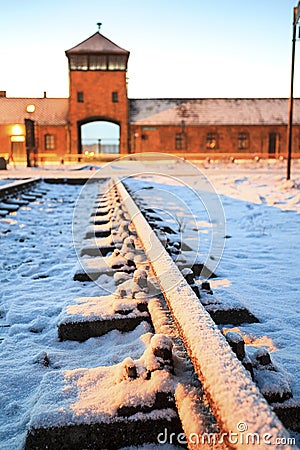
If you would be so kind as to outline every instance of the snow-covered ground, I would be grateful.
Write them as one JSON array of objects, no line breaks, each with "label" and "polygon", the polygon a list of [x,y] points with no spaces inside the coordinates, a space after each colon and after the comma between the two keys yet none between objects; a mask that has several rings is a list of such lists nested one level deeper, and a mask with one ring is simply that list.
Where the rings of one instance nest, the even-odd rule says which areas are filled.
[{"label": "snow-covered ground", "polygon": [[[206,176],[220,197],[225,216],[226,225],[224,250],[216,270],[219,277],[211,282],[214,292],[220,297],[234,297],[247,307],[260,321],[259,323],[240,326],[239,328],[249,346],[249,351],[253,348],[266,347],[271,353],[272,359],[290,374],[294,397],[300,400],[300,382],[298,371],[300,361],[299,346],[299,311],[300,289],[299,265],[300,243],[300,176],[299,165],[295,163],[293,181],[285,181],[285,162],[258,163],[226,164],[219,164],[204,168],[200,166],[201,174]],[[218,228],[218,223],[209,221],[203,210],[203,206],[193,193],[195,173],[188,175],[183,171],[174,170],[176,176],[168,178],[164,176],[164,182],[167,186],[163,188],[161,175],[145,176],[154,190],[143,189],[138,191],[139,198],[144,191],[147,207],[157,206],[154,192],[168,191],[177,198],[177,207],[173,205],[172,217],[180,215],[181,204],[193,212],[200,237],[200,251],[214,256],[212,248],[208,248],[212,241],[212,228]],[[134,185],[142,181],[128,182]],[[219,211],[220,221],[223,215]],[[200,198],[202,193],[198,190]]]},{"label": "snow-covered ground", "polygon": [[[129,186],[158,188],[164,200],[162,207],[193,240],[200,236],[200,251],[205,255],[216,256],[218,278],[212,282],[212,287],[219,296],[235,296],[259,319],[259,323],[239,327],[250,347],[266,347],[271,353],[272,359],[290,374],[294,397],[300,400],[299,357],[299,311],[300,189],[300,165],[296,161],[292,167],[292,182],[285,182],[285,162],[249,162],[232,164],[218,163],[214,164],[200,163],[196,166],[177,160],[166,159],[158,164],[154,161],[115,161],[97,172],[97,176],[116,175],[122,177],[135,174],[135,179],[126,180]],[[0,348],[0,402],[1,406],[0,433],[1,450],[22,450],[31,411],[43,376],[53,370],[117,364],[126,357],[139,358],[145,349],[143,334],[149,331],[148,325],[143,323],[135,330],[125,335],[115,331],[99,338],[93,338],[82,343],[57,341],[57,325],[62,308],[75,298],[108,294],[99,284],[74,282],[71,277],[77,260],[72,240],[72,218],[75,201],[82,187],[65,185],[51,185],[45,183],[40,187],[48,191],[45,196],[0,220],[1,280],[0,309]],[[74,176],[93,175],[97,171],[72,171],[67,167],[47,170],[19,168],[0,172],[1,179],[34,176]],[[138,192],[142,199],[144,194],[149,208],[151,189],[143,189]],[[217,243],[213,248],[214,230],[224,234],[220,237],[217,232]],[[217,210],[206,205],[212,198]],[[50,364],[44,367],[45,355],[46,351]],[[87,195],[88,202],[89,190],[81,195]],[[153,204],[157,201],[152,195]],[[225,229],[222,221],[225,216]]]}]

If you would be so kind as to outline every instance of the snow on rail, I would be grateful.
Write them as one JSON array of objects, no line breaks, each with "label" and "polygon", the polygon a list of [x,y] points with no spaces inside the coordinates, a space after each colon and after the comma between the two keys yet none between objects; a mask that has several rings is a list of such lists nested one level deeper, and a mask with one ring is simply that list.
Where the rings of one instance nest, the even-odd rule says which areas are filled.
[{"label": "snow on rail", "polygon": [[24,179],[15,181],[11,183],[7,184],[4,185],[0,187],[0,198],[14,193],[20,191],[24,190],[31,187],[41,180],[41,179],[37,177],[37,178]]},{"label": "snow on rail", "polygon": [[[292,448],[288,443],[289,435],[260,392],[245,369],[233,353],[228,344],[209,315],[205,310],[197,297],[185,280],[173,261],[164,249],[161,243],[120,180],[115,178],[113,181],[136,229],[150,263],[159,283],[193,364],[206,392],[210,398],[214,412],[221,428],[225,433],[234,434],[235,438],[234,449],[245,449],[245,434],[256,436],[260,438],[259,449],[268,449],[271,441],[273,448],[286,450]],[[263,438],[268,437],[269,441]]]}]

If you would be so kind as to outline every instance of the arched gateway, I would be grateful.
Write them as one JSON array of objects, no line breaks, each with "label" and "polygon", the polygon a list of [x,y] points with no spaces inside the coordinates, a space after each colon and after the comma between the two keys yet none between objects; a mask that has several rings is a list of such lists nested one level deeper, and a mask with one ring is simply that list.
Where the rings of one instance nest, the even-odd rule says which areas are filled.
[{"label": "arched gateway", "polygon": [[119,153],[128,153],[128,104],[126,75],[129,52],[118,46],[98,32],[89,38],[66,52],[69,64],[69,83],[70,87],[69,104],[69,115],[70,145],[69,152],[74,153],[82,153],[81,127],[85,124],[98,120],[109,122],[119,125]]},{"label": "arched gateway", "polygon": [[119,143],[120,141],[120,125],[114,121],[111,121],[101,117],[92,117],[78,123],[78,136],[81,143],[80,153],[97,154],[95,155],[104,154],[116,154],[120,153]]}]

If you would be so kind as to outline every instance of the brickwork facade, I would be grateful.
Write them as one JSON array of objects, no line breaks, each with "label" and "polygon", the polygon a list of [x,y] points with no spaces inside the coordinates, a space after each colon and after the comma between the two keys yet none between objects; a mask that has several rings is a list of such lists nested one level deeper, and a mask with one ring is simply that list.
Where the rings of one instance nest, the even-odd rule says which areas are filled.
[{"label": "brickwork facade", "polygon": [[[286,99],[128,99],[126,74],[129,52],[118,46],[98,32],[66,52],[69,65],[69,97],[64,99],[52,99],[45,96],[37,99],[7,98],[5,90],[0,92],[0,155],[7,155],[13,150],[16,155],[24,158],[26,154],[24,118],[30,118],[35,122],[36,144],[39,155],[45,159],[56,156],[60,160],[67,158],[72,162],[83,152],[82,135],[82,125],[98,121],[110,122],[119,126],[119,150],[121,154],[151,152],[175,153],[187,157],[197,154],[201,157],[210,157],[219,154],[236,157],[250,157],[254,156],[269,157],[286,157],[288,103]],[[293,156],[300,157],[300,99],[294,99]],[[101,150],[99,143],[94,144],[97,152]],[[28,111],[28,106],[34,106],[33,111]]]},{"label": "brickwork facade", "polygon": [[126,83],[126,71],[70,71],[70,86],[69,109],[70,143],[72,153],[81,152],[80,144],[81,142],[80,136],[81,136],[80,128],[83,124],[95,121],[101,120],[114,123],[120,126],[120,153],[127,153],[128,145],[128,103]]},{"label": "brickwork facade", "polygon": [[[69,134],[67,125],[41,125],[35,124],[35,132],[36,148],[40,157],[44,160],[54,159],[56,157],[62,160],[68,146],[68,138]],[[16,161],[24,160],[26,154],[25,137],[25,127],[23,122],[18,124],[12,124],[6,125],[0,124],[0,155],[8,159],[8,155],[12,152]],[[16,126],[18,130],[16,135]]]},{"label": "brickwork facade", "polygon": [[[270,126],[266,125],[262,126],[186,126],[183,131],[180,126],[169,125],[145,126],[132,124],[130,128],[131,153],[156,152],[161,152],[183,154],[201,154],[209,156],[218,153],[223,154],[244,155],[251,154],[264,157],[275,157],[286,156],[287,135],[287,127],[283,125],[281,126]],[[300,126],[294,126],[293,141],[294,154],[300,155]]]}]

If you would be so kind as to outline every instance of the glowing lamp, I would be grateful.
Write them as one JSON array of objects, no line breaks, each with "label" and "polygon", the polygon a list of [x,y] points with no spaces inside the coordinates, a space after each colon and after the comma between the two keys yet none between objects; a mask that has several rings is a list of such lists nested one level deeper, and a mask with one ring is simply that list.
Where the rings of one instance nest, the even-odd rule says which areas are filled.
[{"label": "glowing lamp", "polygon": [[32,113],[35,112],[36,107],[35,106],[34,104],[29,104],[28,106],[27,104],[26,110],[28,113]]},{"label": "glowing lamp", "polygon": [[12,128],[12,132],[11,134],[15,136],[18,136],[23,134],[23,130],[21,125],[13,125]]}]

